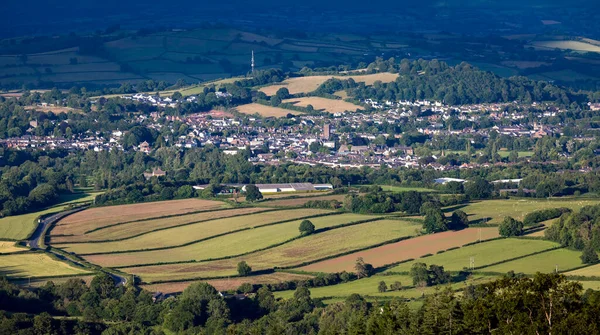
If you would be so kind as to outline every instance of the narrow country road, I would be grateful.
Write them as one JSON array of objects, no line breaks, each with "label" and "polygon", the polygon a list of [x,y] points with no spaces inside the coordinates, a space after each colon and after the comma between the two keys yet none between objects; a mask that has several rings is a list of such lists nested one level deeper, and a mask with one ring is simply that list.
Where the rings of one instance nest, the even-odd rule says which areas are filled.
[{"label": "narrow country road", "polygon": [[[29,239],[28,238],[27,243],[31,249],[40,249],[40,245],[45,237],[44,233],[50,225],[71,214],[87,208],[86,206],[53,214],[40,220],[36,229]],[[125,285],[127,284],[127,278],[111,272],[105,272],[113,278],[116,286]],[[67,260],[85,268],[85,266],[76,260],[67,257],[48,248],[47,252],[51,253],[60,259],[65,261]]]}]

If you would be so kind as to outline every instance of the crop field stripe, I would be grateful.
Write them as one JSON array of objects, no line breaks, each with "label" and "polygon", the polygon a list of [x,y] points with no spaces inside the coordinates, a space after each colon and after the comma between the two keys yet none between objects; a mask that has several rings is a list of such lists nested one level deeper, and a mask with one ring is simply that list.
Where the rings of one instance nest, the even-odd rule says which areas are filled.
[{"label": "crop field stripe", "polygon": [[[89,243],[101,243],[121,241],[137,237],[154,232],[195,224],[223,219],[218,217],[190,222],[177,225],[159,228],[147,231],[142,233],[118,239],[94,240],[72,241],[68,241],[56,243],[56,245]],[[229,208],[227,209],[223,209],[204,211],[192,213],[188,213],[179,215],[173,215],[166,217],[159,217],[146,220],[138,220],[115,224],[110,226],[103,227],[99,229],[95,229],[89,232],[98,231],[107,228],[127,224],[158,220],[175,217],[179,217],[189,215],[200,214],[210,212],[233,210],[238,208]],[[285,210],[285,208],[277,208],[273,209],[266,209],[262,211],[258,211],[253,213],[244,213],[225,217],[228,218],[233,218],[248,215],[272,212],[272,211]],[[240,207],[243,208],[250,208],[248,207]],[[86,231],[85,235],[89,234]],[[59,236],[58,234],[53,236]]]},{"label": "crop field stripe", "polygon": [[[211,212],[233,209],[234,208],[216,208],[218,209],[201,210],[190,212],[176,214],[172,214],[163,216],[146,218],[147,219],[139,219],[123,222],[96,228],[88,231],[85,231],[84,234],[88,234],[108,228],[121,225],[138,222],[156,220],[182,216],[195,214]],[[241,208],[246,208],[244,207],[238,207]]]},{"label": "crop field stripe", "polygon": [[[188,242],[178,245],[163,247],[143,249],[137,249],[107,252],[89,253],[79,253],[79,255],[86,256],[108,254],[114,254],[140,252],[162,250],[172,249],[176,248],[183,247],[202,242],[219,237],[225,236],[231,234],[253,229],[266,227],[285,223],[295,221],[313,218],[337,215],[344,214],[341,212],[333,212],[327,213],[313,215],[290,219],[274,222],[256,226],[243,228],[218,234],[197,240]],[[177,226],[161,228],[159,229],[123,239],[110,240],[104,241],[100,241],[80,242],[84,244],[93,243],[99,243],[120,241],[147,234],[153,232],[171,229],[199,223],[221,220],[223,218],[216,218],[207,220],[179,225]],[[235,217],[246,216],[247,214],[232,216]],[[265,212],[252,213],[255,214],[260,214],[271,211],[263,211]],[[275,209],[278,210],[288,210],[286,209]],[[62,245],[62,243],[56,245]]]},{"label": "crop field stripe", "polygon": [[[319,229],[316,229],[313,234],[304,236],[304,235],[297,236],[281,242],[262,248],[234,255],[200,260],[187,261],[167,262],[143,264],[137,264],[125,266],[118,266],[113,268],[125,268],[158,265],[176,264],[193,263],[197,263],[229,259],[244,256],[278,247],[296,240],[327,231],[370,222],[383,220],[383,217],[380,217],[372,219],[357,221]],[[203,241],[227,235],[232,233],[226,233],[219,236],[215,236],[204,239]],[[162,249],[144,250],[137,250],[140,251],[144,251],[165,250],[161,248]],[[185,246],[201,242],[200,240],[199,242],[190,243],[183,246]],[[246,228],[239,231],[244,231],[254,228]],[[105,253],[103,254],[123,253],[121,252],[113,252],[111,253]],[[172,249],[178,247],[168,247],[167,249]],[[301,218],[292,221],[303,220]],[[87,255],[81,254],[83,256],[89,256],[90,254]],[[274,224],[268,224],[269,226]],[[268,225],[260,226],[263,227]]]}]

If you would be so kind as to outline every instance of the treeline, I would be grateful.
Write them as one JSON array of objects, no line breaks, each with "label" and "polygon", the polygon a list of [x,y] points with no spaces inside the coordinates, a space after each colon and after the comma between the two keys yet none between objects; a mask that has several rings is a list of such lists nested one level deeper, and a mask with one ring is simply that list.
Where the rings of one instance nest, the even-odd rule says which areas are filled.
[{"label": "treeline", "polygon": [[[115,287],[109,276],[103,275],[95,277],[88,288],[82,281],[74,279],[58,285],[48,284],[34,291],[20,289],[4,280],[0,280],[0,303],[7,312],[0,312],[0,334],[130,334],[134,333],[153,334],[175,333],[182,334],[423,334],[480,334],[484,333],[513,334],[596,334],[600,333],[599,309],[600,293],[590,290],[584,292],[580,283],[569,281],[564,276],[556,274],[537,274],[533,278],[511,275],[482,285],[465,287],[461,293],[455,293],[450,288],[440,289],[421,299],[422,305],[416,309],[409,307],[408,300],[401,297],[390,300],[371,303],[358,294],[352,294],[343,301],[324,306],[320,300],[312,298],[309,289],[300,285],[289,299],[278,300],[267,287],[257,288],[243,284],[238,296],[222,295],[208,283],[193,283],[181,295],[154,302],[150,293],[132,288]],[[447,282],[449,277],[441,268],[433,266],[428,268],[421,264],[410,271],[414,282],[435,284]],[[387,284],[382,281],[377,288],[382,292],[387,290]],[[401,283],[392,283],[392,289],[401,289]],[[57,318],[52,316],[73,316]]]},{"label": "treeline", "polygon": [[562,245],[581,250],[589,249],[593,250],[600,251],[600,224],[598,224],[600,216],[600,205],[582,207],[579,212],[567,212],[561,215],[560,218],[545,231],[545,237]]}]

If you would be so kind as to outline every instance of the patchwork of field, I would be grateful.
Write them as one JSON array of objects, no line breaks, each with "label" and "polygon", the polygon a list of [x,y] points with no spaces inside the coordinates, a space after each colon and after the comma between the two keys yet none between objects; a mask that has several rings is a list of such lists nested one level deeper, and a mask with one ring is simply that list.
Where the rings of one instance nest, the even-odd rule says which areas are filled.
[{"label": "patchwork of field", "polygon": [[[309,275],[296,274],[281,272],[269,273],[271,274],[258,275],[250,277],[241,277],[222,279],[205,280],[206,282],[220,291],[235,290],[243,284],[249,282],[253,284],[272,284],[287,281],[296,281],[309,279],[313,277]],[[186,288],[196,281],[185,281],[183,282],[179,282],[143,285],[141,287],[151,292],[161,292],[165,294],[176,293],[182,292]]]},{"label": "patchwork of field", "polygon": [[225,203],[217,201],[194,199],[177,200],[145,203],[126,205],[99,207],[88,209],[69,216],[58,222],[56,226],[51,233],[53,235],[83,235],[88,231],[115,224],[165,216],[222,208],[227,206]]},{"label": "patchwork of field", "polygon": [[54,259],[44,253],[31,252],[29,253],[24,253],[0,255],[0,275],[5,275],[10,278],[11,277],[23,278],[34,277],[63,276],[82,274],[91,273],[85,269],[73,267],[66,263]]},{"label": "patchwork of field", "polygon": [[32,278],[11,280],[11,282],[20,286],[33,288],[37,288],[41,287],[45,285],[49,282],[51,282],[57,285],[62,284],[70,280],[80,280],[84,281],[89,286],[95,275],[82,275],[80,276],[72,276],[58,277],[46,278],[42,277],[40,278]]},{"label": "patchwork of field", "polygon": [[236,216],[240,216],[269,210],[269,208],[262,208],[252,207],[250,208],[243,208],[229,209],[206,211],[193,214],[186,214],[175,216],[137,221],[102,227],[98,229],[83,235],[65,236],[51,236],[50,242],[53,244],[70,243],[96,241],[121,240],[128,239],[157,230],[210,220],[219,219]]},{"label": "patchwork of field", "polygon": [[558,249],[534,255],[481,269],[481,271],[490,272],[506,273],[513,270],[516,273],[524,273],[530,275],[534,274],[537,272],[548,273],[555,272],[557,268],[559,272],[565,271],[583,266],[580,256],[581,256],[581,251],[577,251],[566,249]]},{"label": "patchwork of field", "polygon": [[282,101],[285,103],[289,103],[297,106],[306,107],[310,105],[316,110],[323,111],[331,113],[340,113],[348,111],[351,112],[358,110],[364,110],[364,108],[358,105],[348,102],[342,100],[338,100],[330,99],[319,97],[305,97],[301,98],[288,99]]},{"label": "patchwork of field", "polygon": [[288,199],[270,200],[262,202],[261,205],[272,207],[291,207],[304,206],[307,202],[312,201],[330,201],[334,200],[342,202],[347,194],[336,194],[338,195],[314,196],[308,196],[296,198]]},{"label": "patchwork of field", "polygon": [[424,263],[428,265],[434,264],[444,266],[445,270],[450,271],[459,271],[469,267],[471,258],[473,258],[475,268],[479,268],[515,258],[524,256],[558,247],[560,245],[553,242],[540,240],[504,239],[496,240],[468,246],[408,262],[401,264],[386,271],[387,273],[409,272],[411,267],[415,263]]},{"label": "patchwork of field", "polygon": [[434,254],[440,251],[455,247],[459,247],[465,244],[498,237],[498,228],[469,228],[459,231],[452,231],[435,234],[421,236],[390,244],[346,255],[305,266],[298,269],[299,270],[310,272],[326,272],[333,273],[345,271],[352,272],[357,258],[362,257],[364,261],[371,264],[375,267],[381,267],[390,264],[410,259],[415,259],[428,254]]},{"label": "patchwork of field", "polygon": [[356,82],[363,82],[367,85],[373,85],[376,81],[380,81],[386,83],[395,81],[399,74],[387,73],[377,73],[375,74],[347,76],[310,76],[293,78],[287,79],[281,83],[274,85],[264,87],[259,90],[270,96],[275,94],[280,88],[285,87],[287,88],[290,94],[307,93],[313,92],[322,84],[328,80],[333,78],[337,78],[341,80],[346,80],[351,78]]},{"label": "patchwork of field", "polygon": [[241,105],[236,107],[237,111],[244,114],[253,115],[257,114],[263,117],[274,117],[278,118],[287,116],[288,114],[292,114],[296,115],[299,114],[303,114],[303,113],[295,111],[282,108],[269,106],[256,103],[250,103],[252,104]]},{"label": "patchwork of field", "polygon": [[0,218],[0,238],[15,240],[22,240],[27,238],[35,229],[37,225],[37,221],[36,220],[39,216],[57,212],[64,210],[70,204],[94,200],[92,199],[97,195],[95,194],[82,193],[84,194],[74,194],[62,196],[60,197],[61,203],[57,205],[41,211],[18,215]]},{"label": "patchwork of field", "polygon": [[[265,243],[270,239],[288,239],[298,232],[299,222],[290,222],[258,228],[272,223],[330,213],[329,211],[317,209],[299,209],[282,211],[261,213],[207,221],[175,227],[164,230],[152,232],[122,241],[95,243],[59,244],[54,246],[69,252],[74,252],[80,255],[121,251],[136,251],[148,249],[167,248],[173,248],[168,251],[142,252],[134,253],[131,257],[151,260],[127,264],[142,264],[151,262],[152,258],[143,256],[142,254],[156,254],[156,262],[161,262],[163,258],[174,258],[170,261],[200,259],[214,258],[211,252],[224,251],[228,249],[224,246],[219,248],[219,243],[246,243],[238,248],[233,248],[228,251],[238,251],[242,248],[252,248],[247,243],[252,244],[253,239],[257,239],[256,243]],[[337,222],[337,218],[333,216],[329,218],[312,218],[313,223],[322,222]],[[196,242],[228,233],[251,228],[252,229],[230,234],[201,243]],[[128,254],[113,255],[123,261],[128,258]],[[200,248],[208,253],[201,252],[198,247],[212,243],[212,247]],[[185,259],[177,259],[176,254]],[[173,247],[186,245],[180,248]],[[106,265],[103,262],[98,264]]]},{"label": "patchwork of field", "polygon": [[563,207],[570,208],[575,211],[577,211],[585,206],[600,204],[600,200],[577,199],[543,200],[531,199],[509,199],[505,200],[489,200],[469,203],[466,207],[459,208],[469,215],[469,220],[473,221],[485,219],[488,224],[500,224],[506,216],[510,216],[518,220],[523,220],[525,215],[534,211],[543,209]]},{"label": "patchwork of field", "polygon": [[122,268],[123,271],[137,275],[145,282],[150,282],[228,276],[235,275],[237,263],[244,260],[255,270],[262,270],[277,267],[291,267],[352,251],[358,250],[397,239],[415,236],[420,229],[420,225],[398,220],[378,220],[325,231],[304,237],[276,247],[242,256],[221,260],[183,264],[174,264],[150,266]]}]

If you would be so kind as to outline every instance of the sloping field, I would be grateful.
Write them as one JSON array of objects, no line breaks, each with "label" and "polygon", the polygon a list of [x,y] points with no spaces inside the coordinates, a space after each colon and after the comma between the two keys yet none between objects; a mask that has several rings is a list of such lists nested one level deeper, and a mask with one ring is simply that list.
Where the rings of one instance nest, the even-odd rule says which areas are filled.
[{"label": "sloping field", "polygon": [[51,238],[51,244],[60,244],[66,242],[78,242],[99,241],[128,238],[149,232],[153,230],[177,226],[197,222],[250,214],[268,210],[270,208],[263,208],[251,207],[249,208],[223,209],[224,210],[209,211],[185,215],[126,223],[105,227],[87,234],[74,236],[55,236]]},{"label": "sloping field", "polygon": [[252,104],[241,105],[236,108],[238,112],[245,114],[251,115],[258,114],[263,117],[284,117],[290,113],[295,115],[299,114],[303,114],[303,113],[291,110],[276,107],[268,106],[256,103],[250,103]]},{"label": "sloping field", "polygon": [[5,254],[28,250],[29,249],[25,248],[15,246],[15,242],[1,241],[0,242],[0,254]]},{"label": "sloping field", "polygon": [[553,49],[570,50],[586,52],[600,52],[600,47],[596,45],[578,41],[535,41],[531,43],[535,48],[546,49]]},{"label": "sloping field", "polygon": [[82,275],[80,276],[68,276],[62,277],[42,278],[44,277],[38,278],[31,278],[23,279],[11,280],[12,283],[23,287],[38,288],[43,286],[50,281],[57,285],[62,284],[70,280],[80,280],[84,281],[89,286],[95,275]]},{"label": "sloping field", "polygon": [[98,207],[85,210],[66,217],[65,219],[59,221],[51,233],[53,235],[82,235],[87,231],[114,224],[137,220],[153,218],[171,215],[182,214],[198,211],[214,209],[225,207],[225,203],[217,201],[194,199],[185,199],[181,200],[175,200],[114,206]]},{"label": "sloping field", "polygon": [[58,212],[64,210],[68,204],[93,200],[96,194],[72,194],[70,195],[61,196],[62,203],[53,207],[41,211],[18,215],[5,217],[0,219],[0,238],[19,240],[26,239],[31,232],[37,227],[36,219],[40,216],[46,214]]},{"label": "sloping field", "polygon": [[[238,277],[232,278],[207,280],[206,282],[220,291],[234,290],[241,286],[243,283],[262,284],[270,284],[288,281],[294,281],[312,278],[312,276],[308,275],[295,274],[280,272],[276,272],[268,274],[246,277]],[[186,281],[184,282],[178,282],[157,284],[143,285],[141,287],[151,292],[161,292],[165,294],[181,292],[191,284],[197,281]]]},{"label": "sloping field", "polygon": [[336,195],[332,195],[311,197],[305,197],[289,199],[272,200],[263,202],[261,204],[272,207],[289,207],[302,206],[310,201],[330,201],[332,200],[343,201],[346,194],[340,194]]},{"label": "sloping field", "polygon": [[470,258],[474,257],[474,265],[476,268],[523,256],[557,247],[557,243],[541,240],[502,239],[500,240],[488,241],[454,250],[404,263],[390,269],[385,272],[409,272],[413,263],[424,263],[428,265],[435,264],[435,265],[444,266],[445,270],[452,271],[459,271],[470,266]]},{"label": "sloping field", "polygon": [[480,271],[506,273],[512,270],[516,273],[535,274],[536,272],[553,273],[558,266],[558,271],[564,271],[582,266],[583,264],[580,258],[582,252],[566,249],[559,249],[530,256],[516,260],[484,268]]},{"label": "sloping field", "polygon": [[467,213],[470,221],[479,220],[485,218],[489,218],[486,223],[495,224],[500,224],[505,216],[510,216],[518,220],[523,220],[524,216],[529,213],[538,210],[551,208],[566,207],[576,211],[585,206],[600,204],[600,200],[566,199],[560,201],[548,200],[522,199],[510,199],[508,200],[486,200],[477,202],[473,202],[466,206],[460,209]]},{"label": "sloping field", "polygon": [[346,111],[353,112],[357,110],[357,109],[364,110],[363,106],[356,105],[352,103],[341,100],[337,100],[324,98],[320,97],[305,97],[299,98],[287,99],[282,102],[286,103],[290,103],[296,106],[306,107],[311,104],[315,110],[322,110],[326,112],[333,113],[341,113]]},{"label": "sloping field", "polygon": [[229,259],[197,263],[163,265],[127,268],[121,270],[140,276],[146,282],[175,280],[182,279],[205,278],[220,276],[237,275],[236,267],[238,262],[244,260],[255,270],[266,269],[276,267],[289,267],[350,251],[368,247],[377,244],[399,238],[414,236],[421,226],[412,223],[395,220],[380,220],[342,228],[334,229],[299,239],[271,249]]},{"label": "sloping field", "polygon": [[82,269],[73,267],[65,263],[58,261],[43,253],[35,253],[25,253],[2,255],[0,257],[0,274],[5,275],[8,277],[18,277],[22,278],[31,277],[60,276],[91,273],[89,271]]},{"label": "sloping field", "polygon": [[[297,209],[281,211],[261,213],[201,222],[149,233],[136,237],[122,241],[95,243],[82,243],[58,245],[53,245],[68,252],[73,252],[80,254],[149,249],[156,248],[173,247],[207,238],[213,236],[230,232],[246,228],[250,228],[271,223],[328,213],[331,211],[316,209]],[[163,254],[162,257],[167,257],[176,251],[173,249],[167,252],[163,251],[157,252]],[[188,256],[187,260],[196,258]]]},{"label": "sloping field", "polygon": [[[164,250],[147,251],[116,254],[93,255],[85,257],[90,262],[104,266],[113,267],[129,266],[139,264],[148,264],[162,262],[174,262],[194,260],[198,261],[225,257],[247,253],[285,242],[300,235],[298,228],[301,220],[247,230],[222,236],[185,246]],[[374,219],[375,217],[352,214],[343,214],[310,219],[317,229],[332,227],[342,224],[369,219]],[[151,246],[160,245],[160,243],[148,245]]]},{"label": "sloping field", "polygon": [[452,231],[421,236],[391,244],[389,244],[316,263],[298,269],[309,272],[326,272],[333,273],[345,271],[352,272],[357,258],[362,257],[366,262],[371,264],[375,267],[380,267],[389,264],[409,259],[414,259],[419,258],[427,254],[434,254],[441,250],[445,250],[454,247],[459,247],[465,244],[478,241],[480,237],[480,231],[482,240],[493,238],[498,236],[498,229],[494,227],[492,228],[483,228],[480,230],[476,228],[470,228],[459,231]]},{"label": "sloping field", "polygon": [[332,78],[337,78],[341,80],[346,80],[351,78],[356,82],[363,82],[367,85],[371,85],[377,81],[381,81],[385,83],[395,81],[399,74],[385,73],[378,73],[374,74],[349,76],[312,76],[292,78],[286,80],[279,84],[268,86],[262,88],[259,90],[270,96],[275,94],[277,90],[283,87],[288,88],[290,94],[307,93],[313,92],[322,84],[326,81]]}]

